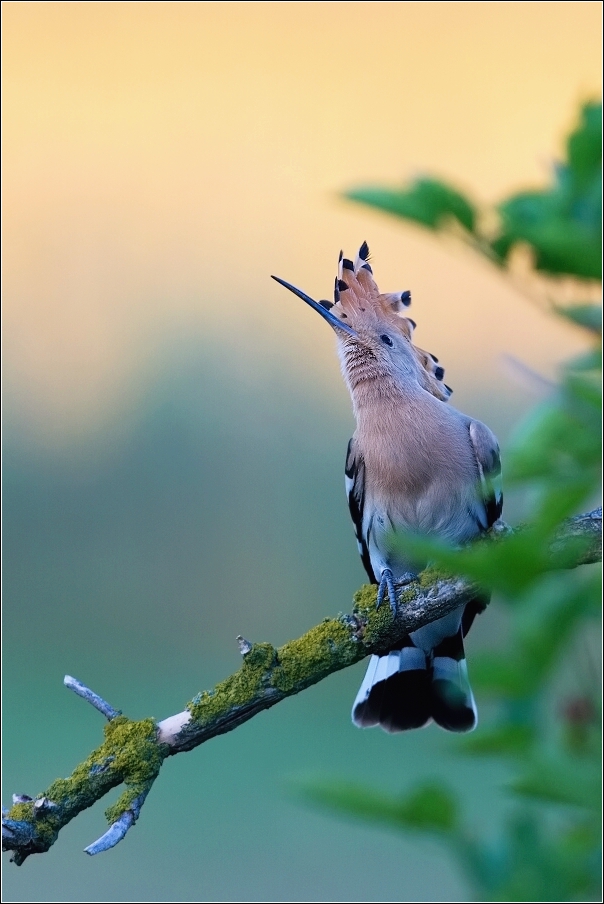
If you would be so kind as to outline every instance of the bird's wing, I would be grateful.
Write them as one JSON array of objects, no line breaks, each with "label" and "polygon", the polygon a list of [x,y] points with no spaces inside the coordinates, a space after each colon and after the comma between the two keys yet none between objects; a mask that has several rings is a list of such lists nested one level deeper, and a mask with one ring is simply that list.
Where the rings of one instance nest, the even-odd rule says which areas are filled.
[{"label": "bird's wing", "polygon": [[357,448],[353,437],[349,442],[347,450],[345,469],[345,483],[350,513],[353,521],[359,552],[364,566],[369,578],[372,583],[377,583],[371,563],[369,551],[363,532],[363,516],[365,489],[365,462]]},{"label": "bird's wing", "polygon": [[495,437],[491,430],[479,421],[471,420],[469,426],[469,435],[475,457],[480,483],[480,495],[483,506],[480,521],[484,531],[492,526],[500,516],[502,511],[503,497],[501,483],[501,467],[499,446]]}]

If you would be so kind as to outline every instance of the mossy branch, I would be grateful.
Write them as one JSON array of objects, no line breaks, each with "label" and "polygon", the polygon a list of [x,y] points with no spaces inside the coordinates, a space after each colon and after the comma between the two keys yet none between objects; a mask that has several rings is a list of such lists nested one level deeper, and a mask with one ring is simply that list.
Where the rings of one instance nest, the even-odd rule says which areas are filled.
[{"label": "mossy branch", "polygon": [[[107,810],[108,832],[84,850],[91,855],[106,850],[120,841],[135,821],[166,757],[197,747],[214,736],[228,732],[260,712],[322,680],[326,676],[396,644],[403,636],[465,604],[477,595],[478,589],[466,580],[429,569],[401,590],[397,615],[386,604],[376,611],[376,587],[367,584],[356,593],[352,614],[324,620],[301,637],[277,649],[266,643],[251,644],[239,637],[243,661],[240,669],[212,690],[197,694],[184,711],[157,723],[151,719],[132,722],[75,679],[67,677],[64,683],[106,716],[105,741],[66,779],[58,779],[35,798],[15,794],[12,809],[3,812],[3,849],[13,851],[13,861],[20,866],[30,854],[47,852],[56,840],[61,828],[115,787],[124,784],[126,788],[116,804]],[[601,561],[602,509],[567,520],[552,546],[551,567],[571,567]],[[511,530],[499,522],[489,536],[494,541]]]}]

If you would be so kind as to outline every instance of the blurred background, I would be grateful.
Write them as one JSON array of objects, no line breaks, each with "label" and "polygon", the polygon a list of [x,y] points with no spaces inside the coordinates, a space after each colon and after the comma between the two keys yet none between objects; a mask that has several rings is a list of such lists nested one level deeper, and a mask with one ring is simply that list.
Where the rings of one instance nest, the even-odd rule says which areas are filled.
[{"label": "blurred background", "polygon": [[[560,361],[581,350],[582,337],[550,319],[491,268],[444,241],[341,200],[338,193],[361,182],[399,182],[425,171],[445,177],[489,202],[547,179],[581,101],[600,95],[601,6],[597,2],[374,3],[22,3],[4,2],[4,794],[35,794],[76,765],[101,739],[102,717],[61,687],[64,673],[75,675],[131,717],[165,717],[239,667],[236,634],[278,645],[351,605],[352,594],[364,580],[343,492],[343,458],[353,422],[330,330],[320,318],[268,278],[274,272],[319,298],[329,297],[340,247],[350,256],[365,238],[383,291],[412,289],[417,344],[439,355],[458,408],[486,421],[505,445],[514,425],[544,392],[544,383],[510,363],[510,355],[549,379]],[[468,891],[456,866],[431,842],[402,838],[314,811],[296,797],[297,780],[327,772],[399,791],[419,778],[443,774],[464,793],[478,834],[506,804],[497,792],[503,770],[449,757],[438,728],[396,737],[353,729],[348,714],[365,666],[358,664],[189,754],[167,762],[136,827],[116,850],[88,859],[81,849],[104,831],[104,801],[69,825],[49,853],[5,870],[6,901],[466,900]],[[473,628],[467,654],[496,643],[505,624],[494,606]],[[522,506],[514,499],[503,513],[513,522]]]}]

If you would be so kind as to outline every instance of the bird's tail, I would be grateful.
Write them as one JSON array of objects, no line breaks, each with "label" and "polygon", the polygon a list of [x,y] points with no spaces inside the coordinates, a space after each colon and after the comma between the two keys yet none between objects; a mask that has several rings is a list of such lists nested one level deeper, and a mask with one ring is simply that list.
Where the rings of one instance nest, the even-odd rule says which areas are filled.
[{"label": "bird's tail", "polygon": [[[388,732],[397,732],[422,727],[433,721],[446,730],[460,732],[472,731],[477,723],[477,709],[469,682],[462,638],[467,631],[467,611],[462,619],[458,612],[452,626],[449,615],[406,637],[398,647],[381,656],[372,656],[363,682],[353,705],[352,720],[359,727],[372,727],[378,725]],[[443,631],[452,628],[455,632],[443,637]],[[433,640],[437,642],[431,647],[427,645]]]},{"label": "bird's tail", "polygon": [[473,730],[477,723],[477,709],[469,682],[463,642],[462,629],[460,624],[457,634],[446,639],[433,650],[431,677],[431,715],[436,724],[449,731],[464,732]]},{"label": "bird's tail", "polygon": [[362,684],[353,705],[352,718],[354,724],[364,728],[378,726],[391,733],[424,726],[431,720],[430,686],[431,682],[425,653],[413,645],[411,638],[405,638],[404,645],[382,656],[372,655]]}]

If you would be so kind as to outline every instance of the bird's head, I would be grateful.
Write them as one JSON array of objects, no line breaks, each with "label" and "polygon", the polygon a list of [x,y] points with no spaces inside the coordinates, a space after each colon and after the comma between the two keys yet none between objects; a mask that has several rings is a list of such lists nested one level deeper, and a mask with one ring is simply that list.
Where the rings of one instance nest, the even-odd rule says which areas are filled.
[{"label": "bird's head", "polygon": [[354,262],[340,255],[334,289],[334,301],[316,301],[294,286],[277,277],[272,277],[314,308],[332,327],[336,333],[344,375],[352,392],[374,381],[384,384],[392,381],[404,389],[412,381],[442,401],[447,401],[452,391],[443,381],[444,371],[436,358],[413,344],[414,321],[405,314],[411,302],[410,291],[381,294],[373,277],[367,243],[363,242]]}]

